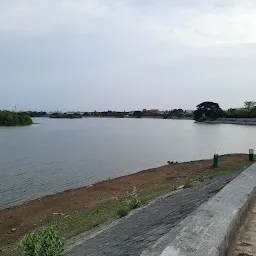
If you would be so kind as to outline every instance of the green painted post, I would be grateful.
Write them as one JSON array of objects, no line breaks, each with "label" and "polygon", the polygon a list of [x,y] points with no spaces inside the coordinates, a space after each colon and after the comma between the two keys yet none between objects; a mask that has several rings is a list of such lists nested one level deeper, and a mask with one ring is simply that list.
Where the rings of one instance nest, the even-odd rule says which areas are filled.
[{"label": "green painted post", "polygon": [[219,155],[218,154],[214,154],[213,163],[213,167],[217,168],[218,166]]},{"label": "green painted post", "polygon": [[254,161],[254,149],[249,149],[249,159],[250,161]]}]

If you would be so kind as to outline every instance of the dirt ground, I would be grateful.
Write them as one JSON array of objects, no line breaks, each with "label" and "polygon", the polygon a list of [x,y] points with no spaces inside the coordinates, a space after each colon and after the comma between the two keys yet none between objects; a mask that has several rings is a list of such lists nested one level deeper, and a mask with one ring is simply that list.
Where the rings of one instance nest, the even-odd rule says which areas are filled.
[{"label": "dirt ground", "polygon": [[176,186],[184,183],[185,179],[197,179],[202,174],[213,172],[215,170],[225,170],[239,166],[245,166],[251,164],[248,160],[248,155],[240,154],[233,154],[231,155],[225,155],[220,157],[220,167],[216,169],[211,168],[212,160],[205,160],[182,163],[170,164],[161,167],[145,170],[137,173],[98,183],[94,185],[81,188],[68,190],[54,195],[44,197],[16,206],[6,209],[0,211],[0,253],[2,248],[17,242],[23,235],[29,233],[37,227],[45,224],[46,218],[54,213],[66,213],[84,210],[86,207],[91,206],[103,201],[118,197],[133,191],[135,185],[138,191],[149,189],[162,185],[171,185]]}]

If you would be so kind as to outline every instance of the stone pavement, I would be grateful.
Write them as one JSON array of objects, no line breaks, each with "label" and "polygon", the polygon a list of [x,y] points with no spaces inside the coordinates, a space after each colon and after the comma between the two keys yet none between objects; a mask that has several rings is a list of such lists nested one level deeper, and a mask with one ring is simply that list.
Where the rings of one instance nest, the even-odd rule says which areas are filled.
[{"label": "stone pavement", "polygon": [[228,183],[237,176],[241,173],[239,172],[215,178],[211,180],[203,182],[191,188],[181,190],[163,197],[157,200],[145,207],[122,219],[114,225],[111,226],[95,236],[69,251],[66,255],[73,256],[104,256],[108,255],[115,256],[131,256],[129,255],[137,256],[168,232],[202,204],[208,200],[223,188]]}]

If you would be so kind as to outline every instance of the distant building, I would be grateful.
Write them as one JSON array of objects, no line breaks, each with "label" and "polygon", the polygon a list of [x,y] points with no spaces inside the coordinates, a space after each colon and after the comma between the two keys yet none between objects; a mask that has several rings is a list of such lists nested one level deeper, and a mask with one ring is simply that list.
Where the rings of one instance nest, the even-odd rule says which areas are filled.
[{"label": "distant building", "polygon": [[160,113],[159,109],[143,109],[143,112],[154,113],[159,114]]},{"label": "distant building", "polygon": [[148,110],[148,112],[159,114],[159,112],[160,114],[159,109],[150,109],[152,110]]}]

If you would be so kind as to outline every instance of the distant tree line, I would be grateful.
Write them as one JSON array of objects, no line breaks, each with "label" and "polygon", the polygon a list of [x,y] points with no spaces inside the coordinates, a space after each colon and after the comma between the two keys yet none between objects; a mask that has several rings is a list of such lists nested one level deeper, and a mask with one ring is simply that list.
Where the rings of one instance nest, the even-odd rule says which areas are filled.
[{"label": "distant tree line", "polygon": [[132,117],[136,118],[145,117],[155,117],[167,119],[168,118],[183,118],[188,117],[192,118],[193,117],[193,113],[188,113],[185,111],[181,109],[173,109],[173,110],[161,112],[157,111],[147,110],[141,110],[143,111],[138,110],[130,112],[124,111],[122,112],[110,111],[96,112],[98,111],[90,112],[85,112],[83,116],[90,117],[117,117],[115,118]]},{"label": "distant tree line", "polygon": [[173,110],[166,112],[163,117],[166,119],[169,118],[189,118],[193,117],[193,114],[183,110],[184,109],[173,109]]},{"label": "distant tree line", "polygon": [[42,117],[47,116],[47,113],[44,111],[39,111],[41,112],[35,111],[25,111],[21,112],[23,113],[30,117]]},{"label": "distant tree line", "polygon": [[75,112],[69,113],[71,112],[64,113],[56,112],[49,114],[45,111],[24,111],[23,113],[30,117],[47,117],[47,116],[51,118],[70,118],[91,117],[112,117],[117,118],[132,117],[136,118],[145,117],[162,118],[166,119],[177,118],[193,118],[193,113],[185,111],[186,110],[180,109],[174,109],[166,111],[151,110],[147,110],[146,109],[142,110],[138,110],[129,112],[127,111],[110,111],[112,110],[104,111],[82,112]]},{"label": "distant tree line", "polygon": [[244,102],[244,106],[240,108],[231,108],[227,110],[222,110],[219,105],[218,103],[208,101],[199,104],[193,114],[194,114],[194,120],[198,121],[213,120],[224,117],[227,118],[256,118],[256,102],[252,101],[248,101]]},{"label": "distant tree line", "polygon": [[122,118],[130,114],[128,113],[130,112],[120,111],[112,111],[108,110],[110,111],[106,111],[98,112],[97,111],[91,112],[84,112],[83,116],[88,117],[111,117]]},{"label": "distant tree line", "polygon": [[186,111],[182,109],[173,109],[173,110],[161,112],[153,112],[149,110],[143,111],[134,111],[134,114],[133,112],[132,116],[137,117],[155,117],[167,119],[176,118],[191,118],[193,117],[193,113],[189,113]]},{"label": "distant tree line", "polygon": [[82,118],[82,115],[78,114],[71,114],[63,113],[65,114],[59,113],[53,113],[48,117],[53,118],[64,118],[71,119]]}]

